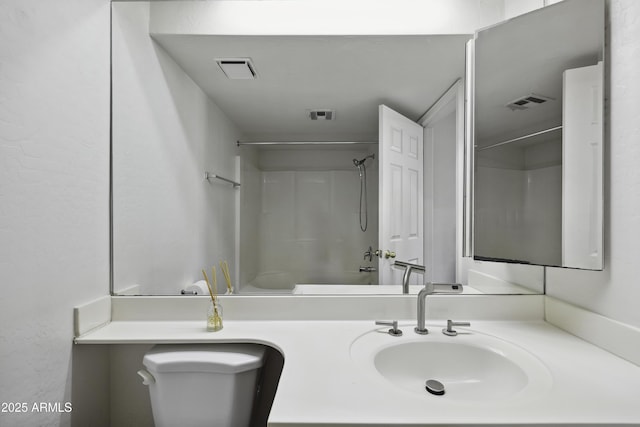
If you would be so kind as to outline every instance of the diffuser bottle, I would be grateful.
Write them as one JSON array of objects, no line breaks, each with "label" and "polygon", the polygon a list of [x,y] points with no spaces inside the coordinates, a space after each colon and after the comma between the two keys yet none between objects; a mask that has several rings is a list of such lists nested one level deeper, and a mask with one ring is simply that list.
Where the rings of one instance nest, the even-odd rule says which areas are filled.
[{"label": "diffuser bottle", "polygon": [[211,331],[213,332],[221,330],[223,327],[223,310],[221,304],[218,302],[210,301],[208,305],[207,314],[207,331]]}]

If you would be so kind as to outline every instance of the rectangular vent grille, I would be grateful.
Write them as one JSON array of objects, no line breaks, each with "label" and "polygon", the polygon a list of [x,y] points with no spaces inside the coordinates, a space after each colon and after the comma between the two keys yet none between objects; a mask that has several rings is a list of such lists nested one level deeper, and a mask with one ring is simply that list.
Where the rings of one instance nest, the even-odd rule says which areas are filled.
[{"label": "rectangular vent grille", "polygon": [[312,120],[335,120],[335,111],[331,110],[323,109],[319,109],[321,110],[310,110],[309,113],[309,118]]},{"label": "rectangular vent grille", "polygon": [[525,110],[531,108],[536,107],[547,102],[555,100],[555,99],[550,97],[534,94],[533,93],[528,95],[514,100],[505,105],[512,110]]},{"label": "rectangular vent grille", "polygon": [[217,58],[216,61],[223,72],[229,79],[257,79],[257,74],[255,68],[250,58]]}]

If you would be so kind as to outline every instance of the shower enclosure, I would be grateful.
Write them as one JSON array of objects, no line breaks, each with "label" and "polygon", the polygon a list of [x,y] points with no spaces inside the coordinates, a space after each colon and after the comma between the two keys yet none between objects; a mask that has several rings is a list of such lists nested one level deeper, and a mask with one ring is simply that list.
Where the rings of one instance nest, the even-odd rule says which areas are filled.
[{"label": "shower enclosure", "polygon": [[364,253],[369,246],[377,247],[378,231],[378,169],[375,157],[378,145],[366,144],[355,144],[346,146],[327,145],[297,146],[241,147],[242,184],[240,199],[240,274],[241,292],[293,293],[297,284],[339,284],[362,285],[377,284],[377,274],[373,272],[360,272],[360,266],[376,266],[376,260],[364,260]]}]

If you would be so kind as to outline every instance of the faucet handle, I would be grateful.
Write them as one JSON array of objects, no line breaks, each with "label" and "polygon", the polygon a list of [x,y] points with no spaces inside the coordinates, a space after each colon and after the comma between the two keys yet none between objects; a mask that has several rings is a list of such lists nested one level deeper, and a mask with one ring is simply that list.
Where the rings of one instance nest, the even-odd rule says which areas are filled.
[{"label": "faucet handle", "polygon": [[453,329],[453,327],[462,326],[466,327],[470,326],[470,322],[455,322],[449,319],[448,321],[447,319],[447,327],[442,329],[443,334],[447,335],[448,336],[455,336],[459,333],[457,331]]},{"label": "faucet handle", "polygon": [[365,261],[368,257],[370,263],[372,261],[373,251],[372,246],[369,246],[367,251],[364,252],[364,256],[363,258]]},{"label": "faucet handle", "polygon": [[402,330],[398,329],[398,323],[397,319],[392,321],[375,321],[375,325],[391,326],[392,328],[388,330],[389,335],[394,336],[402,336],[403,333]]}]

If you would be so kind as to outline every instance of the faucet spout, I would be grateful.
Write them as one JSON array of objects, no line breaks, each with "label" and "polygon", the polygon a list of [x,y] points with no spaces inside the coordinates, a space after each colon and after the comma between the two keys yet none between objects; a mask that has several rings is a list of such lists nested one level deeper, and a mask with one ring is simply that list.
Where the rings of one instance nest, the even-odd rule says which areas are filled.
[{"label": "faucet spout", "polygon": [[411,274],[414,271],[424,274],[425,272],[425,267],[422,265],[414,264],[402,261],[395,261],[394,266],[395,267],[405,268],[405,273],[404,271],[402,282],[403,294],[409,294],[409,282]]},{"label": "faucet spout", "polygon": [[419,291],[417,298],[417,325],[413,330],[418,334],[424,335],[428,334],[428,330],[425,326],[426,318],[426,299],[427,295],[436,294],[453,294],[462,293],[463,289],[463,284],[434,283],[428,282],[430,283],[425,284],[424,288]]}]

